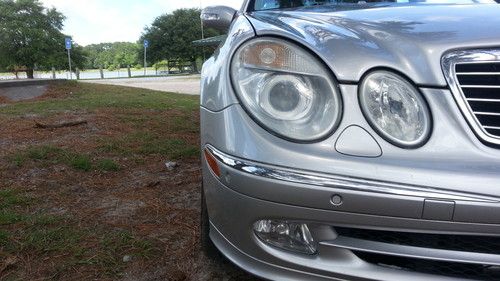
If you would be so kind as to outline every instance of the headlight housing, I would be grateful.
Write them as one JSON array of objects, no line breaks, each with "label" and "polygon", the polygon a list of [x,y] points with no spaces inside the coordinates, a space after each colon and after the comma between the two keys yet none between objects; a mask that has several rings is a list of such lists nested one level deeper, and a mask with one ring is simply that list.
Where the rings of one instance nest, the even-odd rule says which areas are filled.
[{"label": "headlight housing", "polygon": [[411,83],[399,75],[388,71],[374,71],[365,77],[360,87],[360,93],[359,97],[361,109],[370,124],[381,136],[394,145],[405,148],[414,148],[422,146],[427,140],[430,134],[432,125],[431,116],[428,106],[421,94]]},{"label": "headlight housing", "polygon": [[318,59],[302,48],[294,44],[284,40],[273,38],[258,38],[245,43],[236,52],[231,63],[231,77],[233,85],[244,108],[257,123],[278,136],[292,141],[307,142],[315,141],[327,137],[337,127],[341,119],[342,105],[339,90],[335,81],[326,68]]}]

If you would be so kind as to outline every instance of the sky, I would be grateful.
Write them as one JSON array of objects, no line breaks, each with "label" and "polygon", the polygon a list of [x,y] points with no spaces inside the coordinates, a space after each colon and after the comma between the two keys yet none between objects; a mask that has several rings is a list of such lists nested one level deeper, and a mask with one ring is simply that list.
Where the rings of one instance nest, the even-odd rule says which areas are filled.
[{"label": "sky", "polygon": [[185,8],[202,7],[213,5],[221,5],[230,6],[237,9],[241,7],[243,0],[128,0],[40,0],[47,7],[54,7],[66,16],[64,33],[73,37],[73,41],[83,46],[96,43],[124,41],[132,42],[136,42],[139,38],[144,28],[152,23],[155,18],[165,13],[168,13],[180,8]]}]

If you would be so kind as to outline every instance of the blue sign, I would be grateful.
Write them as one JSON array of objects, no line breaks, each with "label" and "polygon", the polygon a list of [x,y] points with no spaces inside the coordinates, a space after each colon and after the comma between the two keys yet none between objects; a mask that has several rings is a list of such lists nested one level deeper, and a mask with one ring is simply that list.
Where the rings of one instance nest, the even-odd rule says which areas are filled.
[{"label": "blue sign", "polygon": [[149,47],[149,41],[148,40],[144,40],[144,47],[147,48]]},{"label": "blue sign", "polygon": [[72,48],[72,42],[71,38],[65,38],[65,44],[66,50],[71,50]]}]

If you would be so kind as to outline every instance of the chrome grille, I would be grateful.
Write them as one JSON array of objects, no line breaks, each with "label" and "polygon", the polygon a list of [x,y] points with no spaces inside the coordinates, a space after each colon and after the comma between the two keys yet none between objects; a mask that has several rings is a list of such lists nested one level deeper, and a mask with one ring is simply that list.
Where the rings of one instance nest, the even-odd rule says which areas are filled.
[{"label": "chrome grille", "polygon": [[451,89],[460,108],[467,120],[478,136],[482,140],[490,143],[500,145],[500,49],[492,49],[486,50],[482,49],[478,50],[457,51],[444,55],[442,64],[443,69]]}]

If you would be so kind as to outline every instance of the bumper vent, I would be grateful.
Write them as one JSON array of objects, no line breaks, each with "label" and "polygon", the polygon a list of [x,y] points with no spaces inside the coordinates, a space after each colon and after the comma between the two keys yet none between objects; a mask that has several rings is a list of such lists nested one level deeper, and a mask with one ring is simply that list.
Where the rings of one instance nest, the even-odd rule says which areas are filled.
[{"label": "bumper vent", "polygon": [[434,250],[442,250],[457,251],[463,254],[460,262],[447,260],[445,255],[438,260],[429,259],[422,256],[406,256],[392,253],[389,251],[374,251],[368,247],[356,247],[353,251],[359,258],[367,262],[381,266],[423,273],[445,276],[471,279],[492,280],[500,280],[500,266],[489,264],[482,264],[480,260],[467,262],[468,256],[472,256],[478,254],[489,254],[500,257],[500,237],[492,236],[480,236],[413,233],[350,228],[334,227],[335,230],[340,237],[365,241],[369,246],[369,243],[383,243],[387,245],[417,247],[424,252],[430,252]]},{"label": "bumper vent", "polygon": [[431,261],[413,258],[409,258],[392,256],[362,252],[354,252],[359,258],[367,262],[381,266],[386,267],[428,274],[451,277],[462,279],[480,280],[495,281],[500,280],[500,267],[494,266],[446,262],[438,261]]},{"label": "bumper vent", "polygon": [[459,235],[437,234],[412,233],[404,232],[383,231],[351,228],[341,228],[335,227],[336,234],[346,237],[385,243],[426,248],[448,250],[468,252],[500,255],[500,237],[490,236],[477,236]]},{"label": "bumper vent", "polygon": [[480,50],[460,51],[447,54],[443,59],[443,69],[447,79],[455,98],[467,120],[480,139],[489,143],[500,145],[500,49],[494,49],[492,50]]}]

